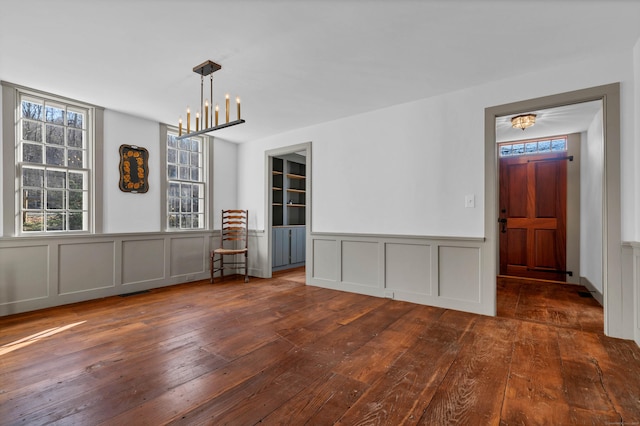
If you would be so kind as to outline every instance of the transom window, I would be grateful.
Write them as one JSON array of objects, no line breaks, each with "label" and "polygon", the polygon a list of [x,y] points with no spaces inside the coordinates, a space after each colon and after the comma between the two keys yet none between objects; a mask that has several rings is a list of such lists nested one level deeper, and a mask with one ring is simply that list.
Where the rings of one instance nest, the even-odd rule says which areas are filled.
[{"label": "transom window", "polygon": [[40,232],[84,231],[90,230],[90,153],[89,132],[91,116],[90,108],[32,94],[20,93],[19,100],[20,113],[17,128],[18,145],[17,160],[20,182],[20,231],[24,234]]},{"label": "transom window", "polygon": [[500,157],[538,154],[567,151],[567,137],[559,137],[561,138],[546,139],[522,142],[514,143],[505,143],[499,145],[499,153]]},{"label": "transom window", "polygon": [[176,133],[167,132],[167,177],[168,181],[167,190],[167,228],[171,230],[186,229],[201,229],[205,227],[205,208],[206,202],[204,148],[203,139],[198,137],[189,138],[178,140]]}]

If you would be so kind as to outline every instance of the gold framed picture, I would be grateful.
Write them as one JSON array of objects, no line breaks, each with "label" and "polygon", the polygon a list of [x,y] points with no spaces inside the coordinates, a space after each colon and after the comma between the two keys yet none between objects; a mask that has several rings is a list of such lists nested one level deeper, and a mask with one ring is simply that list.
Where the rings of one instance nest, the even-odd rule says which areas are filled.
[{"label": "gold framed picture", "polygon": [[148,177],[148,161],[149,155],[147,149],[133,145],[121,145],[119,149],[120,159],[120,174],[119,187],[121,191],[135,193],[145,193],[149,190]]}]

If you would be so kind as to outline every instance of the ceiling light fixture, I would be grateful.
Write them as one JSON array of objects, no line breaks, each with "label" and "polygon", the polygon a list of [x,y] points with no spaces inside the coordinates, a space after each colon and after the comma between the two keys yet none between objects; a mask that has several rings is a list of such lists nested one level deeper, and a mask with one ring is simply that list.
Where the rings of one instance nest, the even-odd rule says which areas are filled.
[{"label": "ceiling light fixture", "polygon": [[521,129],[524,131],[525,129],[534,125],[536,120],[536,114],[525,114],[521,115],[515,116],[511,118],[512,127]]},{"label": "ceiling light fixture", "polygon": [[[225,122],[219,125],[219,106],[217,103],[213,108],[213,73],[221,69],[221,65],[209,60],[203,63],[193,68],[193,71],[201,76],[200,107],[196,112],[195,123],[195,131],[191,132],[191,112],[189,107],[187,107],[186,116],[186,134],[183,134],[183,124],[182,117],[179,118],[179,135],[177,139],[182,139],[210,132],[246,122],[241,117],[241,109],[240,98],[236,97],[237,120],[230,122],[230,103],[229,94],[225,94]],[[210,109],[209,99],[204,99],[204,76],[210,76],[210,91],[211,107]],[[204,111],[201,121],[201,111]]]}]

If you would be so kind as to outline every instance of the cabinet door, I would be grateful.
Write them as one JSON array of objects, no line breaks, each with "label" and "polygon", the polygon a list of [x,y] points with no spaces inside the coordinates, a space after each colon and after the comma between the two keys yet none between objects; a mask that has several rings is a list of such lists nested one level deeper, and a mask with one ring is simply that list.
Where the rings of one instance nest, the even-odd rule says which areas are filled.
[{"label": "cabinet door", "polygon": [[306,258],[306,231],[304,227],[300,227],[296,228],[292,228],[291,241],[291,264],[305,262]]},{"label": "cabinet door", "polygon": [[277,267],[285,265],[289,263],[289,228],[273,228],[272,249],[272,266]]}]

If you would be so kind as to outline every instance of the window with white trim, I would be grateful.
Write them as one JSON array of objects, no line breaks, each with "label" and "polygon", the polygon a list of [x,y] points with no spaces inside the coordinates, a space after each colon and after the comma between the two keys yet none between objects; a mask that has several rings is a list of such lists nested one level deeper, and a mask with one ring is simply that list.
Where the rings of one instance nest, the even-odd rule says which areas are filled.
[{"label": "window with white trim", "polygon": [[91,107],[37,94],[19,91],[18,104],[19,112],[16,131],[17,145],[16,159],[19,184],[19,234],[26,235],[38,233],[85,232],[91,230],[91,196],[92,164],[91,160],[93,116]]},{"label": "window with white trim", "polygon": [[173,132],[167,132],[167,230],[205,229],[206,183],[206,172],[204,150],[204,142],[202,138],[197,137],[178,139],[178,134]]}]

